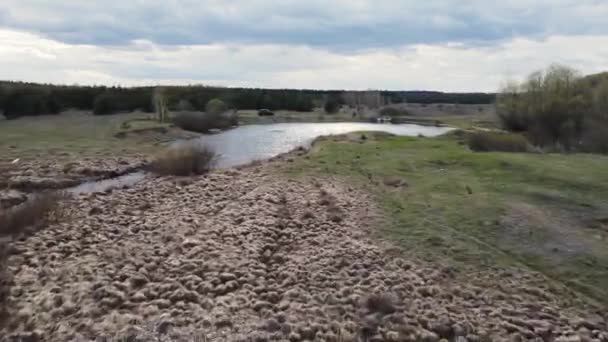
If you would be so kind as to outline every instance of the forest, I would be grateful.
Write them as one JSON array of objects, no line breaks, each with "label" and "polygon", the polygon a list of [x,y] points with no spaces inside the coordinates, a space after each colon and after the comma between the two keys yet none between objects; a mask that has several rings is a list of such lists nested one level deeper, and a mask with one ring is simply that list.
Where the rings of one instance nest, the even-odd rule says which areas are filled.
[{"label": "forest", "polygon": [[[221,99],[231,108],[240,110],[253,109],[289,110],[307,112],[316,107],[323,107],[328,100],[335,101],[339,104],[348,104],[350,98],[357,98],[356,103],[362,105],[369,105],[365,99],[374,98],[374,105],[409,102],[414,103],[442,103],[485,104],[494,103],[495,94],[487,93],[448,93],[428,91],[361,91],[276,89],[213,87],[196,85],[194,86],[180,86],[162,87],[167,99],[167,105],[172,110],[204,110],[206,104],[212,99]],[[137,110],[154,111],[152,98],[157,87],[123,87],[54,85],[5,81],[0,83],[0,109],[8,119],[24,116],[56,114],[68,109],[90,110],[99,115],[103,115]]]}]

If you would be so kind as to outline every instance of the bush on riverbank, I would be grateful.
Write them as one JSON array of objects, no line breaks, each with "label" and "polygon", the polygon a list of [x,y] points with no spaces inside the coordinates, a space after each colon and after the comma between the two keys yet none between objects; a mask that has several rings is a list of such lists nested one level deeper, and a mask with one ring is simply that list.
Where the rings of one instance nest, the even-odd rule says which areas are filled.
[{"label": "bush on riverbank", "polygon": [[553,65],[545,71],[539,71],[531,74],[525,82],[508,84],[497,97],[497,113],[505,129],[510,131],[523,133],[534,145],[544,148],[571,151],[596,152],[606,151],[604,134],[597,134],[598,128],[608,129],[608,77],[600,75],[596,78],[582,77],[578,71],[565,66]]},{"label": "bush on riverbank", "polygon": [[187,176],[204,174],[210,171],[216,164],[218,157],[214,150],[206,146],[191,144],[175,148],[171,148],[165,151],[152,162],[149,167],[150,171],[159,175],[164,175]]},{"label": "bush on riverbank", "polygon": [[470,134],[468,138],[468,145],[471,150],[479,152],[501,151],[502,152],[524,152],[528,151],[528,142],[524,136],[517,134],[497,132],[476,132]]},{"label": "bush on riverbank", "polygon": [[238,114],[233,110],[232,112],[226,112],[218,114],[213,113],[193,112],[185,112],[177,113],[173,119],[173,123],[177,126],[185,130],[201,133],[207,133],[213,129],[218,129],[223,130],[238,125]]}]

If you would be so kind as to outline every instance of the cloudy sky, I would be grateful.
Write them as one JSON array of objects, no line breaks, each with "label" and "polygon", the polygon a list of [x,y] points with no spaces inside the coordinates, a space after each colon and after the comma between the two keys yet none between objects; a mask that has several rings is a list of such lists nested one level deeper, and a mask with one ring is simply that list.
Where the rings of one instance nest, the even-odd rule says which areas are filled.
[{"label": "cloudy sky", "polygon": [[481,0],[198,0],[0,0],[0,79],[73,84],[137,85],[202,83],[212,85],[284,88],[365,89],[426,89],[452,91],[495,91],[504,80],[521,78],[530,72],[553,63],[567,64],[585,73],[608,71],[608,0],[504,0],[497,2]]}]

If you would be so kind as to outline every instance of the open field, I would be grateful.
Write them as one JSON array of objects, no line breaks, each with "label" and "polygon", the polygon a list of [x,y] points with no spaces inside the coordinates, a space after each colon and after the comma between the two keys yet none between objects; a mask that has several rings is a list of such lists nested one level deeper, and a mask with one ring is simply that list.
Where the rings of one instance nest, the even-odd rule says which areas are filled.
[{"label": "open field", "polygon": [[[0,337],[38,341],[93,340],[100,337],[149,340],[298,341],[356,342],[361,341],[454,341],[577,340],[608,341],[608,202],[607,156],[570,154],[474,153],[465,146],[462,130],[439,138],[408,138],[368,132],[320,138],[310,151],[301,150],[236,170],[232,169],[195,177],[149,177],[132,187],[63,198],[58,209],[62,215],[34,233],[15,234],[0,239]],[[7,166],[3,174],[52,181],[71,175],[77,180],[91,173],[90,166],[102,160],[108,170],[130,165],[128,154],[154,153],[165,140],[184,134],[132,114],[98,117],[75,112],[66,116],[33,118],[2,122],[2,144],[14,144],[3,160],[25,155],[24,167]],[[447,114],[460,127],[480,127],[475,115]],[[54,160],[66,154],[79,162],[69,167]],[[168,129],[167,133],[153,133],[156,128]],[[284,112],[283,118],[301,114]],[[254,112],[248,118],[258,120]]]},{"label": "open field", "polygon": [[594,155],[525,154],[505,153],[473,153],[459,143],[454,135],[433,139],[377,136],[366,134],[367,140],[360,140],[361,134],[353,134],[346,138],[326,138],[317,144],[308,158],[299,160],[288,167],[288,173],[299,176],[322,175],[340,175],[374,193],[385,212],[388,220],[386,227],[378,232],[380,236],[397,241],[414,256],[434,261],[444,261],[470,269],[488,269],[495,266],[513,265],[530,267],[570,287],[606,304],[608,296],[608,176],[605,169],[608,158]]},{"label": "open field", "polygon": [[152,114],[142,113],[119,114],[107,116],[95,116],[89,113],[79,112],[67,112],[60,115],[25,117],[14,120],[0,120],[0,202],[18,202],[24,199],[23,195],[5,191],[5,187],[25,191],[66,188],[86,181],[120,174],[141,166],[167,143],[176,139],[192,137],[197,135],[149,120]]},{"label": "open field", "polygon": [[[84,112],[73,111],[55,115],[25,117],[14,120],[0,120],[0,145],[2,150],[0,158],[13,158],[58,152],[69,153],[77,153],[81,155],[109,155],[117,152],[128,153],[150,152],[159,141],[145,136],[132,135],[127,139],[116,138],[117,133],[136,129],[167,126],[151,121],[131,121],[136,119],[148,119],[154,114],[144,113],[131,113],[97,116]],[[122,126],[130,121],[127,127]]]},{"label": "open field", "polygon": [[[7,159],[34,157],[57,153],[73,153],[82,156],[94,156],[137,153],[149,153],[158,149],[158,145],[185,134],[169,129],[169,124],[160,124],[152,120],[154,114],[141,112],[96,116],[86,112],[71,111],[56,115],[24,117],[15,120],[0,120],[0,159]],[[433,125],[438,120],[443,124],[463,128],[495,125],[495,116],[490,106],[455,105],[429,105],[405,104],[405,108],[413,115],[403,118],[407,121]],[[367,117],[353,117],[351,112],[346,110],[333,114],[326,114],[322,109],[311,112],[277,111],[274,117],[259,117],[254,109],[239,111],[239,121],[243,124],[258,124],[280,122],[333,122],[368,121]],[[142,134],[136,134],[137,129],[166,128],[171,132],[157,135],[153,131]],[[116,135],[125,134],[121,139]],[[478,108],[484,109],[478,112]]]}]

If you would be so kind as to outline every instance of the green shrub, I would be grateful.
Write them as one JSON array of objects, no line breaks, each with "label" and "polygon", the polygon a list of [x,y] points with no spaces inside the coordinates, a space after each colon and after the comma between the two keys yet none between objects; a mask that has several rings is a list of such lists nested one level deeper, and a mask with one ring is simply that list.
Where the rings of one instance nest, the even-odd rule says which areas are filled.
[{"label": "green shrub", "polygon": [[212,99],[208,101],[205,107],[205,109],[206,113],[218,115],[228,111],[228,107],[222,100],[215,98],[217,99]]},{"label": "green shrub", "polygon": [[585,123],[594,113],[594,100],[597,108],[602,106],[593,96],[593,90],[585,79],[580,77],[578,72],[565,66],[554,65],[546,70],[533,73],[521,84],[513,83],[505,87],[497,97],[497,113],[505,129],[516,132],[525,132],[532,143],[541,147],[548,147],[559,145],[566,150],[570,150],[580,146],[579,142],[584,133]]},{"label": "green shrub", "polygon": [[217,161],[218,157],[216,153],[211,148],[195,144],[190,144],[173,148],[169,148],[156,158],[149,166],[149,170],[160,175],[165,175],[186,176],[203,174],[209,172],[214,166]]},{"label": "green shrub", "polygon": [[479,152],[499,151],[506,152],[524,152],[528,151],[528,142],[525,137],[519,134],[496,132],[476,132],[470,134],[468,138],[468,145],[471,150]]}]

